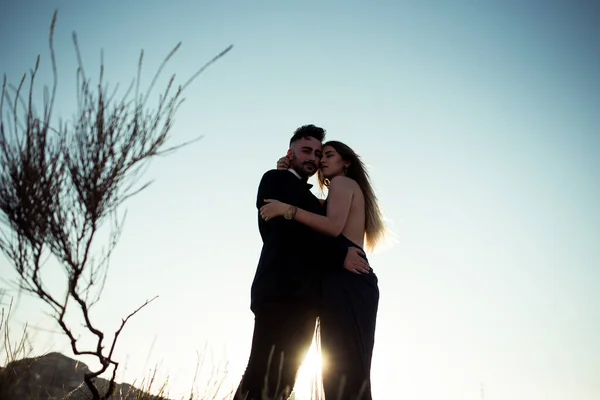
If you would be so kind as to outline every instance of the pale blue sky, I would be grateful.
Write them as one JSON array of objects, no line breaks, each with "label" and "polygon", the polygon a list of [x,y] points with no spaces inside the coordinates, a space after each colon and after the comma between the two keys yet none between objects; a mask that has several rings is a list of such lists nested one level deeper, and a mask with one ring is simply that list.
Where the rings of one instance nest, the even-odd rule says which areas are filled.
[{"label": "pale blue sky", "polygon": [[[396,245],[369,258],[380,280],[381,297],[373,371],[373,388],[376,399],[479,400],[482,384],[487,399],[534,400],[594,400],[600,397],[600,194],[600,8],[592,1],[413,2],[143,1],[3,1],[0,6],[0,70],[15,84],[41,53],[40,83],[50,83],[48,30],[54,8],[60,9],[55,39],[59,72],[57,115],[68,119],[74,111],[76,63],[70,32],[76,31],[89,75],[97,77],[100,49],[104,49],[107,80],[126,87],[135,75],[140,48],[145,50],[145,85],[171,47],[181,40],[184,44],[165,72],[178,74],[180,83],[230,43],[236,46],[188,89],[173,130],[173,144],[204,134],[204,139],[174,155],[154,162],[145,177],[157,180],[147,191],[128,202],[125,231],[114,257],[104,297],[94,314],[103,326],[116,327],[123,315],[157,293],[161,297],[128,324],[118,348],[118,357],[127,363],[120,376],[128,381],[145,375],[156,362],[171,378],[174,396],[188,389],[195,365],[195,352],[208,343],[220,357],[226,348],[233,385],[240,377],[248,355],[253,319],[249,307],[249,291],[261,245],[256,225],[255,194],[260,177],[286,150],[290,135],[297,126],[310,122],[327,128],[329,139],[339,139],[354,148],[368,164],[382,206],[398,237]],[[53,327],[34,300],[21,298],[14,322]],[[38,331],[36,350],[68,350],[61,336]],[[11,279],[15,274],[5,259],[0,264],[0,276]],[[62,276],[49,270],[48,279],[58,283]]]}]

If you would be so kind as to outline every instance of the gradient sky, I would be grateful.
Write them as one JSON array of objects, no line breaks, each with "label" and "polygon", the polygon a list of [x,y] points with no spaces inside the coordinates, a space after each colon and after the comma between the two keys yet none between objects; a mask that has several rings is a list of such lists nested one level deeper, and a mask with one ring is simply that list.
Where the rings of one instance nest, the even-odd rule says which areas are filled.
[{"label": "gradient sky", "polygon": [[[54,9],[59,9],[55,40],[59,72],[56,117],[70,118],[75,110],[75,55],[70,33],[76,30],[89,77],[97,78],[101,48],[104,52],[106,79],[124,90],[135,76],[140,49],[145,51],[143,88],[173,45],[182,40],[184,44],[165,71],[183,81],[230,43],[236,47],[190,86],[172,131],[174,144],[204,135],[202,140],[152,164],[145,176],[156,183],[128,203],[124,234],[114,255],[104,296],[93,315],[102,327],[117,328],[121,318],[148,298],[159,295],[159,299],[129,322],[116,351],[122,363],[119,378],[131,382],[159,364],[160,376],[169,375],[173,396],[183,395],[190,386],[196,363],[196,351],[214,353],[214,364],[228,359],[231,385],[237,383],[247,359],[253,323],[248,294],[262,244],[256,226],[255,194],[260,177],[285,153],[293,129],[308,122],[327,128],[329,139],[339,139],[354,148],[368,164],[383,209],[396,235],[395,243],[369,258],[380,280],[381,297],[373,368],[373,390],[376,399],[465,400],[485,400],[597,400],[600,396],[600,26],[600,7],[593,1],[412,2],[242,1],[2,1],[0,5],[0,69],[14,85],[42,54],[39,83],[51,84],[47,34]],[[21,295],[13,321],[16,328],[27,322],[34,328],[36,352],[70,350],[62,336],[45,330],[56,330],[39,301]],[[61,273],[49,265],[46,278],[60,292]],[[5,257],[0,262],[1,278],[13,279],[16,275]]]}]

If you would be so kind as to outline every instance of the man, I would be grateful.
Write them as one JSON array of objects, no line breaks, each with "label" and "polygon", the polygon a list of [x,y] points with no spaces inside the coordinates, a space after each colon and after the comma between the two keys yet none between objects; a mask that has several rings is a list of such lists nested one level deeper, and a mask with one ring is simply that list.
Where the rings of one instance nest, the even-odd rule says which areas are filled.
[{"label": "man", "polygon": [[256,316],[250,356],[246,370],[235,396],[235,400],[262,400],[264,395],[267,399],[286,400],[293,388],[298,370],[313,339],[320,300],[320,275],[323,268],[342,265],[368,272],[369,267],[360,250],[353,247],[341,247],[331,238],[322,235],[292,220],[295,206],[311,212],[325,214],[321,204],[311,191],[307,179],[317,172],[320,163],[322,142],[325,136],[325,129],[312,125],[306,125],[297,129],[290,141],[288,156],[291,160],[289,170],[270,170],[263,175],[258,190],[256,206],[258,210],[265,204],[264,199],[276,199],[292,205],[284,218],[274,218],[266,222],[259,217],[258,225],[263,242],[263,247],[251,290],[251,309]]}]

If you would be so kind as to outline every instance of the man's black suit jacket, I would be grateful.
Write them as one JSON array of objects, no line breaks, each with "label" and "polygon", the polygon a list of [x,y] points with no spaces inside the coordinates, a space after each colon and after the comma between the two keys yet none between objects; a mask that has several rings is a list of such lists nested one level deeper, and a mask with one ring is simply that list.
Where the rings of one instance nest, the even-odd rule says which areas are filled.
[{"label": "man's black suit jacket", "polygon": [[[263,243],[261,254],[251,289],[251,308],[254,313],[261,310],[274,309],[284,310],[288,306],[318,307],[320,302],[320,276],[324,268],[342,268],[348,247],[340,245],[335,239],[321,234],[295,221],[278,217],[265,222],[258,212],[258,224]],[[310,190],[310,185],[287,170],[270,170],[263,175],[258,189],[256,205],[259,210],[265,203],[264,199],[276,199],[314,213],[324,215],[324,209],[318,199]]]}]

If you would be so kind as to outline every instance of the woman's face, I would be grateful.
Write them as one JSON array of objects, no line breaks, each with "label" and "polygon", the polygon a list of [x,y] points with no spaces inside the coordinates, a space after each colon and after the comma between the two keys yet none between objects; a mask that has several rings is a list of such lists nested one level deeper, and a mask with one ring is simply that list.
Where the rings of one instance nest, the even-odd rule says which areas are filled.
[{"label": "woman's face", "polygon": [[323,177],[331,180],[334,176],[345,175],[344,170],[346,166],[346,169],[349,165],[349,162],[343,160],[339,153],[331,146],[325,145],[322,149],[321,170]]}]

